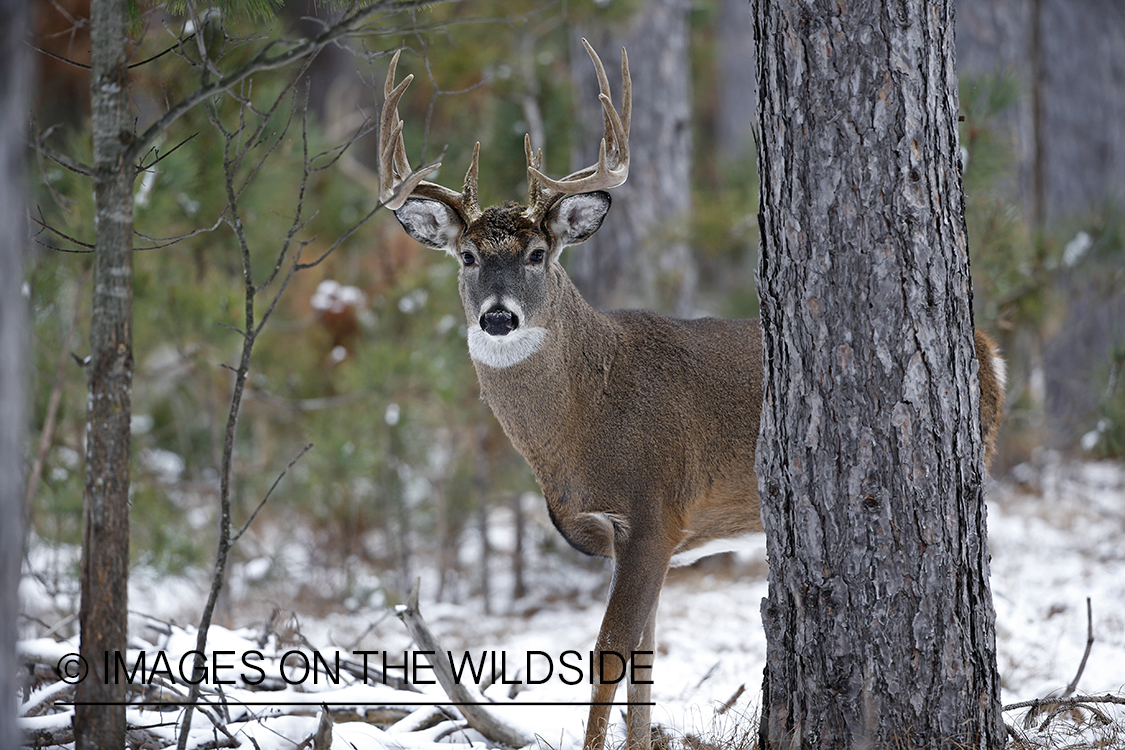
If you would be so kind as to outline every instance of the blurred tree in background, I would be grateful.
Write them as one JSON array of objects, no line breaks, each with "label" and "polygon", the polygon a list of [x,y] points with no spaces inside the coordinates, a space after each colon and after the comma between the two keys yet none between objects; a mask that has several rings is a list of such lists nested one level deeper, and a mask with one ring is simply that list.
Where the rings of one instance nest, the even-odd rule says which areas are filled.
[{"label": "blurred tree in background", "polygon": [[1005,437],[999,470],[1024,460],[1039,447],[1074,449],[1081,455],[1121,456],[1125,438],[1125,391],[1120,384],[1121,354],[1125,347],[1125,273],[1121,224],[1125,193],[1125,6],[1115,0],[993,0],[958,3],[958,62],[964,123],[961,140],[968,156],[966,168],[967,213],[973,259],[978,320],[999,334],[1012,366]]},{"label": "blurred tree in background", "polygon": [[[583,585],[523,559],[578,559],[548,524],[531,475],[482,402],[466,350],[454,261],[410,242],[386,211],[351,235],[348,229],[377,206],[373,133],[309,179],[305,195],[308,218],[299,235],[310,258],[341,242],[323,262],[294,276],[255,348],[235,445],[232,497],[236,519],[247,519],[280,473],[310,442],[316,445],[291,468],[234,552],[230,606],[248,596],[250,585],[298,596],[303,606],[360,607],[398,600],[418,573],[436,576],[444,599],[482,594],[510,602],[528,590],[573,596]],[[675,138],[662,185],[679,202],[655,207],[664,224],[626,249],[645,249],[628,263],[607,266],[593,244],[565,253],[579,283],[591,274],[608,297],[672,312],[751,316],[758,310],[753,280],[757,249],[753,77],[738,60],[754,59],[746,2],[714,0],[689,5],[654,0],[551,2],[483,0],[430,6],[398,19],[393,29],[323,50],[294,92],[309,101],[308,150],[317,154],[359,133],[380,104],[387,51],[406,46],[400,69],[417,77],[401,106],[413,163],[442,160],[438,182],[457,187],[476,141],[480,140],[482,204],[526,199],[523,133],[544,149],[547,173],[562,176],[594,148],[579,112],[591,99],[573,71],[590,67],[574,40],[587,34],[606,58],[629,46],[638,110],[645,90],[685,99],[634,123],[634,144],[645,126]],[[1042,174],[1111,175],[1125,143],[1120,85],[1090,108],[1060,98],[1068,65],[1084,60],[1103,84],[1125,65],[1123,13],[1085,0],[1067,12],[1053,0],[992,0],[962,8],[958,34],[968,219],[979,325],[1000,334],[1012,364],[1011,417],[998,473],[1044,444],[1119,456],[1125,447],[1125,410],[1121,215],[1111,201],[1123,188],[1107,177],[1088,191],[1047,188],[1049,211],[1038,217],[1026,196],[1035,152],[1025,119],[1035,103],[1087,116],[1077,130],[1051,119],[1037,131],[1045,152],[1093,131],[1107,169],[1054,159]],[[192,236],[134,254],[132,558],[134,569],[202,578],[213,547],[223,435],[243,322],[242,252],[236,235],[218,220],[224,210],[223,139],[213,121],[236,122],[246,102],[259,108],[289,85],[291,72],[262,73],[232,99],[185,115],[158,143],[163,159],[135,181],[136,248],[160,244],[152,238]],[[89,254],[75,254],[93,235],[89,184],[41,155],[33,155],[33,217],[66,236],[43,232],[27,272],[33,332],[27,506],[32,534],[28,567],[66,610],[75,600],[85,426],[85,377],[70,355],[84,356],[91,316]],[[33,130],[55,151],[89,155],[89,73],[65,60],[88,62],[88,0],[42,0],[39,17],[40,77]],[[280,110],[259,147],[272,150],[268,170],[239,196],[247,240],[252,247],[276,246],[290,229],[292,204],[305,164],[300,126],[284,131]],[[139,67],[133,104],[140,123],[199,81],[186,46]],[[224,18],[231,40],[316,34],[336,11],[300,0],[290,0],[273,21]],[[137,28],[138,60],[175,46],[185,19],[169,12],[148,11]],[[604,230],[644,227],[656,187],[637,197],[618,196]],[[1045,69],[1028,79],[1032,5],[1045,15],[1038,28]],[[663,166],[634,156],[633,186],[644,187],[643,173]],[[256,275],[266,276],[276,259],[268,253],[251,258]],[[671,40],[647,57],[635,35]],[[1083,365],[1066,365],[1065,346],[1087,348]],[[1071,400],[1064,431],[1050,399]],[[1098,44],[1064,43],[1064,33],[1093,35]],[[227,41],[232,63],[253,48]],[[502,571],[511,588],[489,580]]]}]

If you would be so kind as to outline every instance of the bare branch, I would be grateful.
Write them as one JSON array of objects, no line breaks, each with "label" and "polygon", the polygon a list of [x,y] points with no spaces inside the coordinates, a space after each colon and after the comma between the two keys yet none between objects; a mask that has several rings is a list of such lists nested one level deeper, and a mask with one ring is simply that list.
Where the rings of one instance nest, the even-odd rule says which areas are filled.
[{"label": "bare branch", "polygon": [[47,147],[44,142],[47,137],[53,132],[54,128],[50,128],[39,138],[32,144],[33,148],[38,152],[52,161],[69,170],[78,174],[89,177],[93,177],[93,168],[56,151]]},{"label": "bare branch", "polygon": [[52,52],[35,44],[28,40],[24,40],[26,44],[39,53],[68,65],[87,71],[91,69],[90,65],[78,62]]},{"label": "bare branch", "polygon": [[135,161],[155,141],[156,137],[197,104],[233,88],[256,73],[285,67],[299,60],[312,57],[329,45],[359,32],[365,23],[380,13],[400,11],[432,4],[433,0],[406,0],[402,2],[384,0],[369,6],[349,9],[340,21],[328,27],[317,37],[294,43],[288,50],[274,55],[275,48],[283,45],[279,42],[270,42],[251,60],[231,73],[215,81],[208,83],[193,91],[171,107],[166,113],[139,135],[125,155],[127,161]]},{"label": "bare branch", "polygon": [[[153,161],[146,165],[142,164],[137,166],[138,173],[147,171],[166,158],[187,143],[194,140],[198,136],[198,132],[190,135],[182,140],[172,148],[163,154],[157,153]],[[149,153],[155,152],[153,148]]]},{"label": "bare branch", "polygon": [[231,542],[233,544],[239,540],[249,528],[274,491],[281,481],[299,460],[310,450],[314,447],[314,443],[308,443],[277,477],[271,486],[245,523],[239,531],[232,535]]},{"label": "bare branch", "polygon": [[[484,698],[456,679],[449,662],[434,657],[431,661],[438,682],[456,705],[457,710],[464,716],[470,726],[492,741],[511,747],[524,747],[534,740],[495,716],[482,705]],[[415,579],[407,604],[399,606],[396,612],[407,628],[420,651],[436,654],[448,653],[443,650],[421,615],[418,603],[419,581]]]},{"label": "bare branch", "polygon": [[142,66],[155,60],[175,50],[179,49],[183,42],[189,41],[191,39],[196,36],[194,32],[183,39],[172,45],[160,52],[136,63],[133,63],[128,66],[130,69]]},{"label": "bare branch", "polygon": [[46,223],[46,220],[40,209],[39,218],[30,217],[33,224],[39,226],[42,231],[49,232],[68,242],[74,244],[83,249],[77,250],[55,247],[37,238],[36,242],[46,247],[62,252],[81,254],[92,253],[94,250],[94,244],[77,239],[66,234]]},{"label": "bare branch", "polygon": [[161,249],[168,247],[195,236],[215,231],[223,222],[221,215],[214,223],[209,226],[198,228],[184,234],[165,238],[152,237],[141,232],[135,230],[133,234],[153,244],[142,247],[135,247],[134,251],[143,251]]}]

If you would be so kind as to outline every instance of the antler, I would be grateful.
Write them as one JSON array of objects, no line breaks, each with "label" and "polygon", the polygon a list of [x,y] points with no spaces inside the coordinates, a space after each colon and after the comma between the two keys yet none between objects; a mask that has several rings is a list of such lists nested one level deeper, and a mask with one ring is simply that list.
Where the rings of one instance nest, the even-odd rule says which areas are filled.
[{"label": "antler", "polygon": [[[529,136],[524,136],[529,188],[529,204],[525,213],[533,219],[540,219],[559,196],[604,190],[619,186],[627,180],[629,165],[628,143],[631,114],[631,82],[626,51],[622,50],[622,104],[620,115],[612,104],[608,79],[601,60],[586,39],[583,44],[595,67],[603,110],[604,133],[597,163],[559,180],[551,179],[541,172],[542,151],[533,154]],[[397,106],[414,75],[409,75],[396,86],[394,81],[401,49],[392,57],[384,89],[385,98],[380,123],[379,150],[380,201],[389,209],[398,210],[412,195],[441,201],[455,210],[468,225],[483,215],[478,203],[479,141],[474,149],[473,157],[460,194],[424,179],[440,167],[440,162],[415,171],[410,167],[403,138],[403,123],[399,118]]]},{"label": "antler", "polygon": [[384,90],[385,98],[380,120],[379,161],[380,201],[390,210],[398,210],[412,194],[440,201],[456,210],[468,225],[480,217],[482,213],[478,204],[478,181],[479,141],[475,146],[471,164],[466,174],[463,190],[459,193],[432,182],[425,181],[425,177],[440,168],[440,162],[415,171],[411,169],[404,144],[403,123],[398,114],[398,102],[413,79],[412,73],[396,86],[394,82],[401,49],[394,54],[390,64]]},{"label": "antler", "polygon": [[527,214],[540,217],[558,196],[604,190],[619,186],[627,180],[629,166],[629,151],[628,144],[631,116],[631,82],[626,51],[622,48],[622,104],[620,116],[613,106],[608,81],[602,62],[588,41],[583,38],[582,42],[595,67],[600,89],[599,97],[603,110],[604,135],[600,145],[598,163],[556,181],[541,173],[542,155],[541,149],[533,158],[529,137],[525,137],[525,150],[528,166],[530,199]]}]

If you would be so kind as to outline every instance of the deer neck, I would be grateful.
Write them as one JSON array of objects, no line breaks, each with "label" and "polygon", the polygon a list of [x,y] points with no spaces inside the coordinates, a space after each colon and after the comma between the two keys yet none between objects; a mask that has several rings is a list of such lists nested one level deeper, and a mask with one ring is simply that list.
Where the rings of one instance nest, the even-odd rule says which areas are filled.
[{"label": "deer neck", "polygon": [[574,435],[584,425],[583,414],[589,414],[605,389],[620,340],[620,328],[611,317],[594,309],[584,301],[568,277],[560,273],[549,318],[553,322],[547,327],[541,344],[534,354],[511,366],[498,368],[474,361],[483,397],[517,449],[529,461],[542,483],[565,460],[565,437]]}]

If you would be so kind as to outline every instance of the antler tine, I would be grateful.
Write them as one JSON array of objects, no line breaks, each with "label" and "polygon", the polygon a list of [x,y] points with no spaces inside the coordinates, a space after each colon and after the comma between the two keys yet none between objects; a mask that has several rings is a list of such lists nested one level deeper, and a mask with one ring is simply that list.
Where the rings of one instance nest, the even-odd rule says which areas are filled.
[{"label": "antler tine", "polygon": [[542,188],[545,187],[559,194],[574,194],[613,188],[623,184],[628,177],[629,161],[628,141],[631,122],[631,81],[626,52],[622,48],[622,106],[620,115],[613,106],[608,79],[599,56],[587,40],[583,39],[583,44],[595,67],[600,89],[599,97],[603,110],[604,135],[600,145],[597,164],[575,172],[560,180],[552,180],[539,170],[539,164],[532,164],[529,151],[528,158],[529,181],[533,179],[537,184],[532,188],[532,202],[528,209],[536,212],[546,208],[535,203],[538,195],[540,203],[544,200]]},{"label": "antler tine", "polygon": [[[402,133],[404,124],[399,117],[397,107],[406,89],[413,80],[413,75],[408,75],[397,87],[394,83],[401,49],[394,54],[390,63],[384,89],[384,102],[380,120],[379,149],[379,161],[380,201],[390,210],[398,210],[412,194],[418,193],[447,203],[467,218],[462,208],[464,202],[461,194],[434,183],[426,182],[424,178],[442,167],[440,162],[421,168],[415,172],[410,166]],[[471,169],[473,195],[472,206],[479,217],[479,210],[476,206],[476,155]],[[466,189],[470,185],[467,176]]]},{"label": "antler tine", "polygon": [[461,214],[470,224],[483,215],[478,202],[478,181],[480,141],[475,144],[471,163],[467,171],[461,196]]},{"label": "antler tine", "polygon": [[528,170],[529,210],[533,211],[543,203],[544,199],[542,183],[533,175],[533,170],[538,170],[542,165],[542,150],[540,149],[537,156],[531,147],[530,134],[525,134],[525,154]]},{"label": "antler tine", "polygon": [[613,148],[627,147],[631,115],[631,81],[629,76],[627,52],[622,47],[622,77],[623,99],[621,117],[618,116],[612,105],[608,79],[600,58],[587,40],[581,39],[595,66],[599,87],[599,98],[603,106],[603,120],[605,132],[611,141],[609,145]]},{"label": "antler tine", "polygon": [[440,163],[421,169],[416,173],[411,170],[406,153],[402,132],[403,122],[399,119],[397,106],[406,89],[413,80],[413,75],[408,75],[397,87],[394,83],[401,49],[392,56],[384,88],[384,103],[380,118],[379,161],[380,201],[391,210],[399,209],[414,190],[421,184],[425,177],[440,167]]}]

